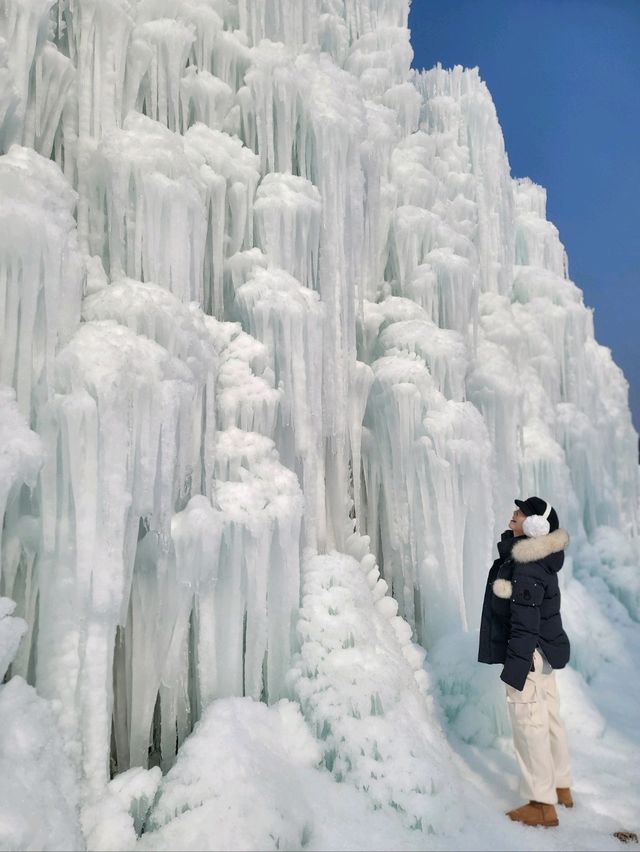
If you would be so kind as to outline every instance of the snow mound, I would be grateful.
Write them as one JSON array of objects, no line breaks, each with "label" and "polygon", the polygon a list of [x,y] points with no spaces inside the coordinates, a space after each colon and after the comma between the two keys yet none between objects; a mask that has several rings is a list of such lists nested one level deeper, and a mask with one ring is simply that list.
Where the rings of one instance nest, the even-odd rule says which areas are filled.
[{"label": "snow mound", "polygon": [[271,708],[247,698],[220,699],[211,705],[181,749],[176,763],[161,784],[157,800],[147,821],[147,832],[138,845],[141,849],[171,850],[178,848],[217,850],[268,850],[301,848],[305,844],[312,816],[311,807],[295,778],[303,768],[315,766],[321,759],[321,751],[307,729],[297,706],[284,699]]},{"label": "snow mound", "polygon": [[[60,849],[83,850],[85,846],[78,815],[79,793],[76,776],[64,752],[60,734],[55,722],[50,704],[38,696],[35,690],[20,677],[14,677],[7,683],[0,686],[0,851],[5,852],[21,849],[55,850]],[[0,600],[0,674],[4,671],[2,657],[9,652],[3,628],[7,622],[19,622],[13,627],[19,641],[20,620],[6,617],[6,597]]]}]

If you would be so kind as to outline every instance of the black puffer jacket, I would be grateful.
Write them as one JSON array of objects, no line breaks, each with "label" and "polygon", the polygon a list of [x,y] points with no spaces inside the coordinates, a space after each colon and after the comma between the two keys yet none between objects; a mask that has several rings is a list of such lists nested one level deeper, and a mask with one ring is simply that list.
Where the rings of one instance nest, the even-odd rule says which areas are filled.
[{"label": "black puffer jacket", "polygon": [[570,541],[566,530],[559,529],[546,535],[535,538],[514,537],[512,531],[506,531],[498,544],[499,556],[490,569],[485,594],[481,621],[478,660],[485,663],[505,663],[500,679],[518,690],[522,690],[532,665],[533,652],[538,647],[554,669],[562,668],[569,662],[570,644],[562,625],[560,610],[560,594],[557,574],[564,562],[564,551]]}]

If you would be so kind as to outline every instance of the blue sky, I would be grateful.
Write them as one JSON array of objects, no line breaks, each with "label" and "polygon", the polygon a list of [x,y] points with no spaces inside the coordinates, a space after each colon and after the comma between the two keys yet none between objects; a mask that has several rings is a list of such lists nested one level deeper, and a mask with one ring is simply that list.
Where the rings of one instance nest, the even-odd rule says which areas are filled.
[{"label": "blue sky", "polygon": [[630,384],[630,398],[635,428],[640,431],[640,106],[640,0],[413,0],[410,17],[415,68],[428,68],[440,61],[446,68],[456,64],[478,67],[492,94],[503,131],[513,176],[528,176],[548,189],[547,215],[558,227],[569,257],[569,275],[583,291],[586,304],[594,309],[596,339],[610,349]]}]

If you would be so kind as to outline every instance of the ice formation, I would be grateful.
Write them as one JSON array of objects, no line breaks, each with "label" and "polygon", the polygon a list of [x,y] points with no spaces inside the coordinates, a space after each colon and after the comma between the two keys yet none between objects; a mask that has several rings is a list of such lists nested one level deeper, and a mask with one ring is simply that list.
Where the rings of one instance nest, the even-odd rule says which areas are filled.
[{"label": "ice formation", "polygon": [[[639,478],[626,381],[607,350],[595,341],[592,314],[572,280],[557,230],[546,218],[546,193],[528,179],[512,179],[495,108],[476,68],[412,72],[407,0],[1,0],[0,14],[0,669],[10,668],[0,692],[0,716],[24,714],[60,740],[38,770],[31,753],[17,754],[33,786],[55,761],[65,766],[63,784],[39,800],[50,846],[83,843],[76,816],[59,835],[55,814],[82,811],[82,833],[91,848],[129,848],[143,829],[147,848],[170,847],[180,811],[189,810],[194,844],[209,842],[202,823],[225,808],[225,784],[237,784],[242,761],[261,749],[263,766],[274,752],[284,773],[317,763],[367,797],[372,808],[394,810],[405,827],[445,836],[457,787],[445,780],[447,757],[433,697],[440,693],[446,719],[461,738],[489,744],[505,730],[487,680],[461,664],[478,624],[486,568],[516,496],[549,495],[573,541],[564,588],[577,669],[588,681],[620,643],[606,632],[607,609],[596,600],[603,587],[620,624],[639,616]],[[306,804],[275,791],[260,833],[246,835],[246,844],[302,845],[311,837]],[[229,758],[228,777],[212,778],[198,756],[204,742],[225,759],[224,731],[237,719],[259,727],[265,737]],[[42,843],[36,825],[8,841],[22,849]],[[597,648],[576,613],[585,610],[602,641]],[[285,732],[296,733],[305,756],[292,756]],[[423,661],[433,651],[433,677]]]}]

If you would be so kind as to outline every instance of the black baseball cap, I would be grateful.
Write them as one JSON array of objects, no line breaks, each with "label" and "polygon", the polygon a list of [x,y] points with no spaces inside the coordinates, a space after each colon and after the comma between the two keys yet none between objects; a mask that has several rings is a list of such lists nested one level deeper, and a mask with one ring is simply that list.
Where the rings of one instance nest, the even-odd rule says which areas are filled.
[{"label": "black baseball cap", "polygon": [[[526,516],[537,515],[542,516],[546,510],[548,504],[544,500],[538,497],[531,497],[524,500],[516,499],[514,502]],[[552,507],[547,519],[548,519],[550,527],[550,531],[556,531],[559,527],[559,522],[557,514],[554,508]]]}]

